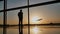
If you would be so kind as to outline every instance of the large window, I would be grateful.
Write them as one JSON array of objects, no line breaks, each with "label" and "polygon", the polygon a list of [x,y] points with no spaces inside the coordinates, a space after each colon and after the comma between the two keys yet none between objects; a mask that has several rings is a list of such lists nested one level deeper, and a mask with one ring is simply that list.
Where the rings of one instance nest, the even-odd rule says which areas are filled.
[{"label": "large window", "polygon": [[[38,6],[36,5],[36,7],[32,7],[32,5],[38,4],[38,3],[44,3],[44,2],[53,1],[53,0],[29,0],[29,5],[31,6],[29,7],[29,15],[28,15],[28,7],[27,7],[27,4],[28,4],[27,0],[7,0],[7,9],[12,9],[7,11],[7,23],[5,24],[6,25],[5,30],[6,30],[6,34],[19,34],[19,27],[18,26],[19,26],[19,18],[18,18],[18,13],[20,11],[21,8],[19,8],[19,7],[23,7],[22,10],[23,11],[23,25],[25,25],[25,26],[23,26],[23,34],[28,34],[29,31],[28,31],[28,26],[27,25],[30,25],[28,24],[28,20],[30,24],[51,24],[52,21],[53,23],[60,23],[60,3],[55,3],[55,4],[52,4],[52,3],[49,5],[46,4],[46,5],[43,5],[41,4],[43,6]],[[39,25],[39,28],[36,27],[34,28],[33,26],[30,27],[30,34],[36,34],[36,31],[38,31],[38,29],[39,29],[39,34],[42,34],[42,33],[47,33],[45,32],[46,30],[47,32],[49,31],[50,32],[50,31],[45,28],[42,29]],[[0,34],[3,34],[4,28],[3,26],[4,26],[3,21],[4,20],[4,14],[3,11],[2,12],[0,12]],[[4,8],[3,7],[4,7],[4,2],[3,1],[2,2],[0,2],[0,10],[3,10]],[[55,32],[52,33],[52,34],[55,33]],[[31,20],[29,21],[29,19]],[[41,29],[39,29],[40,27]],[[18,9],[17,9],[18,6]],[[14,10],[13,10],[14,7]],[[28,19],[29,16],[29,19]],[[16,10],[15,10],[16,9]],[[5,15],[6,16],[6,15]],[[54,30],[53,30],[54,31]],[[59,30],[60,31],[60,30]],[[59,33],[60,33],[60,32]]]}]

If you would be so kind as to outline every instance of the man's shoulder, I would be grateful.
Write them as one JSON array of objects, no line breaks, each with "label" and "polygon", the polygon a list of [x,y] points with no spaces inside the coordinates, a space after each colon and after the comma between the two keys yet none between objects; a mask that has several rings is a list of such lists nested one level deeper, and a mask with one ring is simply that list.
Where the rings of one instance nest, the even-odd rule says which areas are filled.
[{"label": "man's shoulder", "polygon": [[18,14],[23,14],[23,12],[18,12]]}]

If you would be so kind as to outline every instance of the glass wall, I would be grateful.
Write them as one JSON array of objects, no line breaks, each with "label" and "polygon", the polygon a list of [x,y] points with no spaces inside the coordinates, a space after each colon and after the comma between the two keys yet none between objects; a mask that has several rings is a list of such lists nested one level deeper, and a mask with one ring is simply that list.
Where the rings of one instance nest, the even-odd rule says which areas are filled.
[{"label": "glass wall", "polygon": [[[29,8],[29,13],[30,13],[30,24],[46,24],[47,23],[47,24],[50,24],[52,21],[53,23],[60,23],[60,3],[50,4],[51,5],[37,6],[37,7],[31,7],[31,8]],[[9,25],[9,27],[7,27],[6,31],[7,31],[7,34],[19,34],[19,28],[18,25],[19,25],[19,18],[18,18],[18,13],[20,11],[20,9],[16,10],[7,11],[7,25]],[[21,6],[26,6],[27,5],[27,0],[7,0],[7,9],[10,9],[10,8],[21,7]],[[23,24],[25,24],[25,25],[28,24],[28,8],[22,9],[23,12]],[[44,2],[52,1],[52,0],[38,0],[36,1],[36,0],[29,0],[30,2],[29,2],[29,5],[32,5],[32,4],[43,3]],[[1,26],[3,24],[3,12],[0,13],[0,34],[3,34],[3,28]],[[28,27],[27,26],[23,26],[23,34],[28,34]],[[34,27],[30,27],[30,34],[32,34],[35,33],[37,30],[35,30],[36,29],[36,27],[34,28]],[[2,2],[0,2],[0,10],[3,10],[3,1]],[[11,27],[11,25],[16,25]],[[33,28],[34,32],[32,31],[32,28]],[[37,28],[37,29],[39,29]],[[39,34],[40,34],[40,33]]]}]

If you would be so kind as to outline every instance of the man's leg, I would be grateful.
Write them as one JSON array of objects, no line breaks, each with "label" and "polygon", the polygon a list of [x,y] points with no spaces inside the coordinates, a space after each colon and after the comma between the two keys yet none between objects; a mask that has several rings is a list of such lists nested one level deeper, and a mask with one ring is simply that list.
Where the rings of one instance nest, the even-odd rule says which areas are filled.
[{"label": "man's leg", "polygon": [[23,34],[23,21],[21,19],[21,33]]}]

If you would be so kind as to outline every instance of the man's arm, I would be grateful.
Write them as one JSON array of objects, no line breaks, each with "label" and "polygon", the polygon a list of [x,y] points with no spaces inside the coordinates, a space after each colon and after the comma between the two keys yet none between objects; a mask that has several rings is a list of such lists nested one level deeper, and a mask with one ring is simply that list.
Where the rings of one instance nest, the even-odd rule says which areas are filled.
[{"label": "man's arm", "polygon": [[19,17],[19,12],[18,15]]}]

